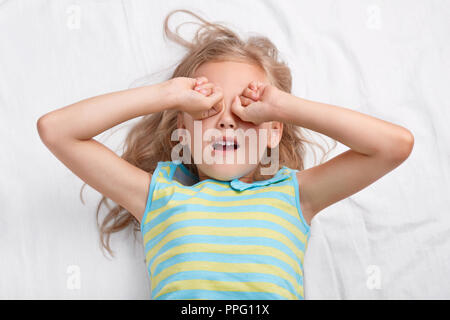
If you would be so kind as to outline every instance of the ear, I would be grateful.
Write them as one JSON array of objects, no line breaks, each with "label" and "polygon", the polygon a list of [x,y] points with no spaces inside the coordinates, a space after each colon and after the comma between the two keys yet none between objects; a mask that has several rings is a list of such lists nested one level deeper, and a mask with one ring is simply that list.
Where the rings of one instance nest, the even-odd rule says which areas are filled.
[{"label": "ear", "polygon": [[280,143],[282,136],[283,128],[283,124],[282,122],[272,121],[269,130],[268,129],[269,135],[267,143],[267,144],[269,148],[274,148]]}]

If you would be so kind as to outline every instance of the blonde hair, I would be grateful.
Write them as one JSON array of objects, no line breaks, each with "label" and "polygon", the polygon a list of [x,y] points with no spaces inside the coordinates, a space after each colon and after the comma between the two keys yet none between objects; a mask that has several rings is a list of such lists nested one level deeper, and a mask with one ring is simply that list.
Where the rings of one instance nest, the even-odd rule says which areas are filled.
[{"label": "blonde hair", "polygon": [[[284,62],[278,61],[278,51],[276,47],[266,36],[250,36],[245,42],[237,34],[225,26],[215,23],[211,23],[188,10],[178,9],[169,13],[164,20],[164,30],[165,36],[189,50],[178,64],[171,77],[192,77],[198,67],[204,63],[214,61],[233,61],[244,62],[257,65],[265,71],[268,81],[281,90],[291,93],[292,81],[290,69]],[[177,110],[167,110],[162,112],[146,115],[129,131],[124,144],[124,152],[121,157],[130,163],[148,172],[154,172],[158,162],[171,160],[171,150],[179,142],[170,140],[172,132],[177,129]],[[117,205],[112,208],[108,203],[108,199],[103,196],[97,207],[97,222],[100,232],[100,241],[102,248],[107,250],[113,256],[113,252],[110,247],[110,238],[111,234],[133,226],[134,236],[140,229],[139,221],[123,207]],[[284,123],[281,141],[277,147],[279,154],[279,164],[294,169],[303,170],[307,144],[316,145],[323,153],[322,163],[331,150],[326,151],[320,144],[306,139],[302,128]],[[169,17],[177,12],[185,12],[199,19],[202,23],[191,42],[187,41],[178,35],[177,31],[184,23],[178,26],[175,33],[170,30],[168,26]],[[99,213],[102,205],[106,205],[109,210],[102,222],[99,224]],[[193,174],[199,175],[193,160],[191,164],[184,164]],[[255,174],[254,181],[268,178]],[[316,162],[315,151],[313,156]]]}]

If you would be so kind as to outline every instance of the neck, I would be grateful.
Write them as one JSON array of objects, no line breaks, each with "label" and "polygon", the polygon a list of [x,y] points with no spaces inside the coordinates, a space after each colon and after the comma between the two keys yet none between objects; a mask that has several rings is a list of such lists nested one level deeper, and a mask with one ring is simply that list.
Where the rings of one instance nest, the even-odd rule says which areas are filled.
[{"label": "neck", "polygon": [[[262,179],[268,179],[272,177],[273,176],[265,176],[255,174],[261,169],[260,168],[260,164],[258,164],[258,165],[256,168],[246,175],[239,178],[240,181],[247,183],[251,183],[255,181],[255,177],[258,177]],[[197,170],[199,178],[199,182],[208,179],[210,179],[210,177],[202,172],[197,168]]]}]

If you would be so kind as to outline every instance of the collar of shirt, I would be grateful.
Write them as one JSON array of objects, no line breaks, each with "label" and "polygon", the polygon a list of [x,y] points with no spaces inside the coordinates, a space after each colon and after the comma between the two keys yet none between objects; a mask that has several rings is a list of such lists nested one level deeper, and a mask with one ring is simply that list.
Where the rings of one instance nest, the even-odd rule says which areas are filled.
[{"label": "collar of shirt", "polygon": [[290,176],[289,175],[286,168],[282,167],[272,178],[269,179],[257,181],[251,182],[253,183],[248,183],[241,181],[237,178],[234,179],[230,181],[230,185],[234,190],[241,191],[256,187],[262,186],[266,186],[286,179]]}]

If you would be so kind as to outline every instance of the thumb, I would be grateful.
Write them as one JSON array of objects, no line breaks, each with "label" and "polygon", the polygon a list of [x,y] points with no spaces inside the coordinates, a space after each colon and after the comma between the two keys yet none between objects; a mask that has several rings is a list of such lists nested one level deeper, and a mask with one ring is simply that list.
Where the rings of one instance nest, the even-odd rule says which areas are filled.
[{"label": "thumb", "polygon": [[236,96],[233,100],[231,107],[232,112],[234,113],[240,118],[244,120],[245,120],[245,109],[242,105],[239,96]]}]

